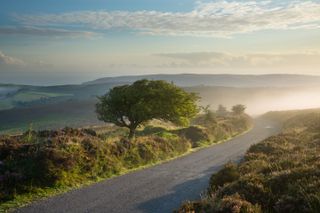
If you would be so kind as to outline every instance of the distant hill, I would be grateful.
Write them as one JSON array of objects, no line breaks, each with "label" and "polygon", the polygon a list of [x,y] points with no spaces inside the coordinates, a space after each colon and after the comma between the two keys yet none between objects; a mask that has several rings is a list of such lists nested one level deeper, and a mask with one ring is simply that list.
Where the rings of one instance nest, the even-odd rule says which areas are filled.
[{"label": "distant hill", "polygon": [[84,85],[100,84],[119,83],[117,84],[130,83],[140,79],[158,80],[162,80],[171,81],[180,86],[186,87],[203,85],[210,86],[238,87],[292,87],[315,86],[320,86],[320,76],[298,75],[281,74],[259,75],[242,75],[220,74],[164,74],[158,74],[154,75],[126,76],[115,77],[111,77],[101,78],[93,81],[85,82]]},{"label": "distant hill", "polygon": [[17,85],[0,85],[0,134],[4,132],[17,132],[28,129],[32,123],[33,129],[47,129],[67,126],[81,126],[101,124],[97,119],[95,113],[95,104],[97,101],[97,96],[104,94],[115,86],[131,83],[139,79],[160,79],[174,82],[188,91],[197,93],[202,98],[200,104],[203,106],[210,105],[212,109],[216,109],[219,104],[222,104],[229,109],[236,104],[243,104],[247,106],[247,112],[252,115],[256,115],[264,113],[268,111],[295,109],[313,108],[320,107],[320,76],[288,75],[215,75],[179,74],[175,75],[160,75],[126,76],[100,79],[78,85],[37,86]]}]

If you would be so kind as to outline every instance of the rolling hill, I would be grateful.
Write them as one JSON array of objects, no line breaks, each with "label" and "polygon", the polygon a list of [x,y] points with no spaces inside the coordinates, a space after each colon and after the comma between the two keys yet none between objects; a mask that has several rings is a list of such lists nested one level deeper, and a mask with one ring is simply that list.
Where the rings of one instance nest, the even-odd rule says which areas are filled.
[{"label": "rolling hill", "polygon": [[0,133],[24,131],[29,128],[32,123],[34,129],[54,128],[58,128],[66,126],[78,127],[82,125],[92,125],[101,124],[97,119],[94,112],[94,107],[97,100],[96,97],[105,93],[111,88],[118,85],[127,84],[143,78],[154,79],[161,79],[173,82],[191,92],[198,93],[202,98],[200,104],[204,106],[209,105],[215,110],[220,103],[229,108],[234,105],[239,103],[247,105],[247,112],[254,115],[261,114],[267,111],[302,108],[314,108],[320,106],[320,77],[313,76],[293,75],[208,75],[186,74],[178,74],[176,75],[159,75],[127,76],[97,79],[97,80],[77,85],[40,86],[16,85],[0,85]]},{"label": "rolling hill", "polygon": [[320,76],[298,75],[281,74],[259,75],[242,75],[220,74],[163,74],[159,75],[148,75],[130,76],[110,77],[98,79],[93,81],[85,82],[84,85],[100,84],[119,83],[121,84],[130,83],[140,79],[158,80],[162,80],[171,81],[178,85],[183,87],[204,85],[209,86],[239,87],[299,87],[308,85],[309,86],[318,86],[320,83]]}]

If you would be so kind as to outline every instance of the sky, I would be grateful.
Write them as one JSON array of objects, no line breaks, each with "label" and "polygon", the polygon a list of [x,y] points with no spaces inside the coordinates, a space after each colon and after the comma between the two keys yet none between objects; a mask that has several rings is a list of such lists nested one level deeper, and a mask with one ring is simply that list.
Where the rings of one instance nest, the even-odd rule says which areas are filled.
[{"label": "sky", "polygon": [[267,74],[282,73],[320,75],[320,0],[289,1],[263,0],[256,1],[214,0],[66,0],[62,1],[50,0],[0,0],[0,83],[8,83],[45,85],[79,83],[103,77],[125,75],[133,75],[163,73],[249,74]]}]

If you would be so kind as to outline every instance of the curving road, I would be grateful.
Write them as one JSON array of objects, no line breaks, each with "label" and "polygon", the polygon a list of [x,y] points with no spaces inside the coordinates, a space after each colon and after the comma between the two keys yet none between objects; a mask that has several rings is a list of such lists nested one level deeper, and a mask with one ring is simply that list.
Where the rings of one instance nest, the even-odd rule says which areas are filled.
[{"label": "curving road", "polygon": [[238,161],[250,146],[270,136],[278,133],[280,129],[279,125],[266,120],[256,119],[254,128],[250,132],[223,143],[204,149],[166,163],[111,179],[86,187],[40,201],[15,211],[17,212],[30,213],[72,212],[76,213],[87,212],[105,212],[109,213],[118,212],[144,212],[161,213],[172,212],[172,210],[178,208],[182,202],[187,200],[198,199],[207,186],[210,175],[215,172],[224,164],[229,161]]}]

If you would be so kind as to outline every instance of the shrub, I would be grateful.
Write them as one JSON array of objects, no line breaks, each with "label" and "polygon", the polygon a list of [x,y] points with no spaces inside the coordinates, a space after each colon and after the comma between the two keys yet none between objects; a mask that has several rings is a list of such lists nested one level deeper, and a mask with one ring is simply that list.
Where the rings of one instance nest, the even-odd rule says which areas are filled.
[{"label": "shrub", "polygon": [[209,212],[213,212],[212,205],[211,207],[210,203],[205,201],[206,200],[202,200],[200,201],[188,201],[182,204],[182,206],[177,210],[173,212],[178,213],[200,213]]},{"label": "shrub", "polygon": [[204,141],[208,142],[209,140],[210,142],[210,138],[206,130],[207,129],[202,128],[198,126],[190,126],[190,127],[179,130],[179,132],[180,136],[184,137],[192,142],[192,147],[196,147],[200,146],[200,143]]},{"label": "shrub", "polygon": [[262,212],[261,209],[262,208],[258,205],[254,205],[247,201],[242,199],[239,195],[240,194],[233,194],[235,195],[227,196],[223,197],[219,203],[217,204],[216,211],[214,212],[221,213],[258,213]]},{"label": "shrub", "polygon": [[236,165],[232,163],[229,163],[225,165],[223,169],[222,169],[218,172],[217,173],[212,175],[210,179],[209,188],[209,192],[213,192],[217,190],[219,188],[223,186],[228,183],[230,183],[239,179],[240,175],[238,171],[237,165]]},{"label": "shrub", "polygon": [[233,194],[235,195],[227,196],[225,197],[220,200],[221,199],[211,198],[207,198],[200,201],[195,201],[191,202],[191,201],[186,202],[176,211],[174,212],[179,213],[203,213],[207,212],[222,213],[261,213],[261,207],[258,205],[254,205],[247,201],[241,198],[238,194]]},{"label": "shrub", "polygon": [[87,180],[94,180],[100,177],[109,177],[113,175],[119,174],[122,170],[134,168],[183,154],[189,150],[191,146],[189,141],[174,134],[169,132],[165,132],[160,135],[142,136],[130,141],[125,139],[112,141],[103,141],[94,131],[88,130],[81,130],[67,128],[57,131],[46,131],[32,132],[32,140],[26,140],[26,136],[30,136],[29,132],[21,136],[0,136],[0,202],[14,199],[15,195],[31,192],[35,188],[74,186],[82,183]]}]

